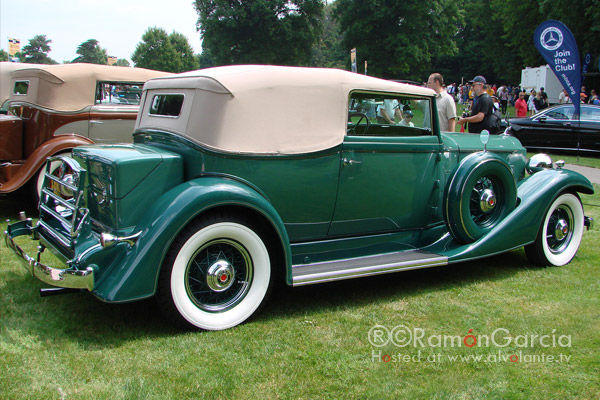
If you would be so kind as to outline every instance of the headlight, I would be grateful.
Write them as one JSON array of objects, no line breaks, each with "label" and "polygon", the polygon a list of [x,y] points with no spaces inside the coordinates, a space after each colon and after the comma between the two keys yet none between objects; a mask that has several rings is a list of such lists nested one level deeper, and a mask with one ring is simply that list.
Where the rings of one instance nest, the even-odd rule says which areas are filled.
[{"label": "headlight", "polygon": [[551,158],[547,154],[539,153],[530,158],[527,163],[526,169],[529,174],[533,174],[540,171],[544,169],[551,169],[553,166]]}]

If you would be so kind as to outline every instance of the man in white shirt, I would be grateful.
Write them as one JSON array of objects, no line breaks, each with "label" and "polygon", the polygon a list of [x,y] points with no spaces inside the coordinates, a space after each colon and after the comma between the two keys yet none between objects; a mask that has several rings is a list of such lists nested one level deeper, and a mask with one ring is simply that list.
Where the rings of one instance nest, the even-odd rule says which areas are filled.
[{"label": "man in white shirt", "polygon": [[441,131],[455,132],[456,112],[456,106],[453,99],[443,88],[443,78],[441,74],[437,73],[432,73],[428,79],[427,86],[435,91],[437,95],[436,98],[436,102],[439,122]]},{"label": "man in white shirt", "polygon": [[377,110],[377,119],[378,123],[385,124],[395,124],[395,119],[399,116],[398,120],[402,117],[396,114],[398,105],[398,101],[394,99],[385,99],[382,104],[378,105]]}]

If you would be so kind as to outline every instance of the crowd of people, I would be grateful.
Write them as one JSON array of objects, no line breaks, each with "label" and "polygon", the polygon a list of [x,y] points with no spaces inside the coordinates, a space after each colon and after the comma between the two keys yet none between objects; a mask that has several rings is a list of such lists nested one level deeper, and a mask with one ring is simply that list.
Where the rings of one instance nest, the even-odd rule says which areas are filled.
[{"label": "crowd of people", "polygon": [[[513,86],[509,84],[498,87],[494,84],[485,86],[485,90],[492,98],[496,107],[500,110],[503,115],[507,114],[508,105],[517,106],[517,102],[520,98],[524,99],[527,107],[523,113],[523,109],[519,110],[518,117],[524,117],[528,115],[533,115],[549,106],[548,96],[543,87],[538,90],[532,88],[528,90],[524,89],[517,85]],[[473,98],[472,83],[468,82],[457,86],[455,82],[447,87],[447,92],[452,95],[459,104],[469,105]],[[594,88],[588,93],[585,86],[582,85],[579,102],[600,105],[600,98],[597,94]],[[563,89],[558,98],[560,104],[572,103],[572,99],[568,95],[567,91]]]},{"label": "crowd of people", "polygon": [[[438,73],[433,73],[429,77],[427,82],[423,84],[436,92],[438,119],[442,131],[454,132],[458,124],[461,132],[478,133],[485,129],[493,133],[499,133],[501,117],[508,119],[509,115],[508,106],[514,107],[516,117],[521,118],[534,115],[550,106],[548,95],[542,86],[539,90],[532,88],[527,90],[517,85],[504,85],[488,84],[484,76],[478,75],[466,83],[458,85],[454,82],[446,86],[443,76]],[[397,119],[399,125],[414,126],[412,120],[413,114],[410,109],[395,115],[393,110],[385,110],[381,105],[377,111],[377,119],[382,123],[394,123]],[[582,86],[579,102],[600,105],[600,101],[595,89],[587,92],[585,86]],[[573,103],[567,92],[563,90],[558,97],[558,102],[562,104]],[[463,106],[465,111],[461,117],[457,116],[457,103]]]},{"label": "crowd of people", "polygon": [[[477,114],[473,113],[476,101],[483,93],[487,94],[491,100],[493,107],[497,110],[506,118],[508,117],[508,105],[515,106],[515,116],[519,118],[531,116],[549,107],[548,95],[542,86],[539,90],[532,88],[528,90],[516,85],[502,85],[498,87],[494,84],[489,85],[481,75],[466,83],[458,85],[454,82],[446,87],[446,92],[459,104],[466,106],[467,112],[472,116]],[[586,104],[600,105],[600,98],[594,89],[587,91],[585,86],[582,86],[579,101]],[[567,91],[563,89],[558,98],[559,104],[567,104],[573,101],[569,96]],[[474,122],[465,120],[464,122]],[[460,125],[461,121],[456,122]]]}]

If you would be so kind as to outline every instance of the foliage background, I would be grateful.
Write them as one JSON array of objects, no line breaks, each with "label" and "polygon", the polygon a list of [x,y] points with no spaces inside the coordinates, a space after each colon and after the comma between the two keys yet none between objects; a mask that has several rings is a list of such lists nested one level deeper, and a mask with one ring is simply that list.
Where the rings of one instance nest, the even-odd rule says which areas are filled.
[{"label": "foliage background", "polygon": [[[590,52],[596,77],[587,85],[600,88],[600,75],[596,68],[600,54],[597,44],[600,33],[600,0],[430,0],[426,2],[413,0],[194,0],[193,5],[198,17],[196,28],[203,41],[203,54],[195,54],[184,36],[176,32],[169,33],[158,27],[148,27],[131,58],[136,66],[175,72],[220,65],[249,63],[350,68],[349,53],[352,48],[357,48],[359,72],[364,73],[364,62],[368,61],[368,74],[382,78],[424,81],[432,71],[442,72],[447,82],[457,82],[483,73],[489,82],[519,84],[521,68],[546,64],[533,45],[533,32],[540,23],[549,19],[558,19],[570,28],[577,41],[581,57]],[[36,35],[18,56],[21,62],[56,63],[47,56],[52,40],[44,35]],[[99,43],[89,47],[92,38],[78,47],[79,59],[92,60],[87,62],[105,63]],[[0,60],[7,59],[7,52],[0,50]],[[126,65],[127,60],[121,58],[120,65]]]}]

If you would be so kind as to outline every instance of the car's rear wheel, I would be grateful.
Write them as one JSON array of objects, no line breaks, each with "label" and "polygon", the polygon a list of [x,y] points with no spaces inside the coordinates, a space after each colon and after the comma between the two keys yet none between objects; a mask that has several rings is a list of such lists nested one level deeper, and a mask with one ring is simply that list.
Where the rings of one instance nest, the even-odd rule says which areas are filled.
[{"label": "car's rear wheel", "polygon": [[445,198],[444,213],[446,224],[450,232],[459,243],[470,243],[479,239],[491,230],[515,208],[517,195],[516,184],[510,168],[503,160],[490,156],[486,153],[475,154],[469,159],[465,159],[449,184]]},{"label": "car's rear wheel", "polygon": [[564,193],[556,197],[546,213],[541,225],[535,242],[524,247],[526,254],[532,263],[541,266],[561,266],[569,263],[575,255],[578,249],[582,239],[584,227],[584,216],[583,207],[580,200],[576,195],[569,193]]},{"label": "car's rear wheel", "polygon": [[179,322],[183,320],[198,328],[209,330],[218,330],[230,328],[244,322],[256,313],[264,302],[270,289],[272,280],[270,253],[259,224],[238,216],[214,215],[207,217],[202,217],[189,224],[175,241],[166,258],[160,277],[158,299],[161,308],[166,316]]}]

